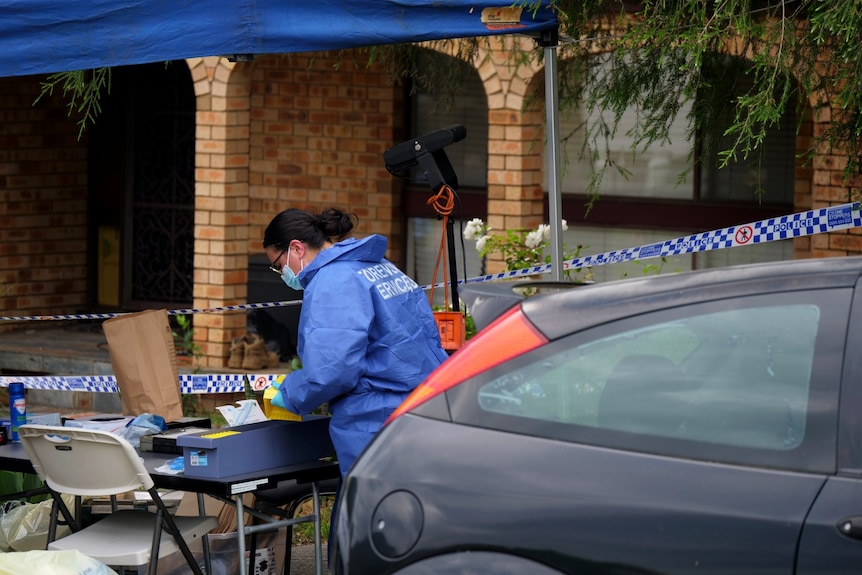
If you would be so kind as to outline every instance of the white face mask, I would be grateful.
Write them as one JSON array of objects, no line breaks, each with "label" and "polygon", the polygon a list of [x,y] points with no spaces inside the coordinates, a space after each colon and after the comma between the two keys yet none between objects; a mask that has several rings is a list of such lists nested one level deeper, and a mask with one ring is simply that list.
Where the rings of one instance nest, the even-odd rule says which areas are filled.
[{"label": "white face mask", "polygon": [[[281,277],[284,283],[289,287],[295,290],[299,291],[303,290],[303,286],[301,284],[297,275],[291,270],[289,266],[290,250],[287,251],[287,259],[281,271],[282,273]],[[301,270],[304,269],[304,263],[301,259]]]}]

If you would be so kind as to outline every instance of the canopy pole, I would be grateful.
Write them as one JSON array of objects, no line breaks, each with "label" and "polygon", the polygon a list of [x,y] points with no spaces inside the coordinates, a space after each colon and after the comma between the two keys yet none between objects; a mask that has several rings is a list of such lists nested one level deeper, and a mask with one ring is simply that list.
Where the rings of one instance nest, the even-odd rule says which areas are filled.
[{"label": "canopy pole", "polygon": [[543,31],[537,41],[544,49],[545,76],[547,172],[549,213],[551,239],[551,259],[553,279],[557,281],[563,281],[562,219],[561,208],[561,173],[559,123],[558,73],[557,69],[558,61],[557,49],[559,37],[558,29]]}]

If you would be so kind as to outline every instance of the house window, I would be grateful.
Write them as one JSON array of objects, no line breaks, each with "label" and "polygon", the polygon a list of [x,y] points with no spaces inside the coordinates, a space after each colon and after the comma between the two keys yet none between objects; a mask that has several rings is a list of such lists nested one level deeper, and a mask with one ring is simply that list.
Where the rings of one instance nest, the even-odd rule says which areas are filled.
[{"label": "house window", "polygon": [[[585,106],[560,121],[560,134],[564,144],[561,153],[566,160],[561,185],[563,196],[563,215],[570,227],[564,238],[565,245],[584,245],[581,255],[595,254],[751,222],[792,212],[795,186],[796,103],[791,101],[779,123],[767,129],[762,156],[739,157],[720,170],[718,154],[712,154],[706,162],[693,165],[692,147],[704,146],[704,134],[695,134],[694,141],[686,139],[690,106],[683,106],[670,128],[669,141],[632,154],[633,132],[638,112],[632,108],[623,114],[616,133],[595,161],[580,157],[585,125],[596,120],[596,115],[587,117]],[[665,265],[664,270],[681,270],[793,258],[792,239],[724,250],[679,256]],[[614,264],[593,270],[598,281],[614,279],[636,272],[650,262],[639,264]],[[598,188],[599,199],[587,215],[588,189],[593,167],[598,167],[610,161]],[[739,74],[727,92],[735,97],[751,89],[751,78]],[[729,126],[732,118],[722,118],[717,130],[720,134]],[[717,150],[729,145],[729,137],[718,138]],[[645,243],[629,243],[639,237],[649,238]],[[760,197],[756,193],[758,178],[763,192]]]},{"label": "house window", "polygon": [[[616,137],[608,141],[608,158],[632,174],[626,179],[613,166],[606,171],[599,190],[600,198],[587,215],[587,184],[592,170],[587,161],[578,159],[582,138],[583,110],[561,119],[560,133],[565,143],[562,153],[568,162],[562,179],[563,215],[569,225],[562,242],[570,249],[581,244],[581,256],[643,245],[781,215],[792,212],[795,177],[795,102],[791,102],[779,124],[768,129],[760,166],[754,158],[738,159],[719,171],[717,155],[702,164],[691,166],[691,147],[704,145],[702,135],[696,135],[693,142],[686,139],[688,109],[682,108],[670,130],[670,141],[632,155],[630,130],[636,118],[634,110],[624,114]],[[454,124],[463,124],[467,130],[466,139],[445,148],[459,181],[460,203],[456,208],[459,224],[475,217],[487,219],[487,104],[482,81],[474,71],[452,108],[441,109],[439,96],[418,87],[410,97],[410,136],[418,136]],[[793,258],[792,240],[677,256],[661,260],[623,263],[593,268],[594,280],[605,281],[642,274],[657,264],[666,272]],[[425,182],[413,179],[405,185],[403,204],[408,226],[408,268],[420,285],[430,284],[440,238],[431,232],[438,220],[426,202],[431,191]],[[463,249],[457,245],[459,277],[481,275],[485,271],[470,241]],[[751,88],[745,76],[736,78],[733,94],[740,94]],[[429,58],[447,59],[456,65],[467,65],[447,56],[428,52]],[[759,197],[755,193],[758,175],[765,194]],[[678,182],[681,173],[688,173],[683,182]],[[456,226],[455,238],[460,242],[460,231]]]}]

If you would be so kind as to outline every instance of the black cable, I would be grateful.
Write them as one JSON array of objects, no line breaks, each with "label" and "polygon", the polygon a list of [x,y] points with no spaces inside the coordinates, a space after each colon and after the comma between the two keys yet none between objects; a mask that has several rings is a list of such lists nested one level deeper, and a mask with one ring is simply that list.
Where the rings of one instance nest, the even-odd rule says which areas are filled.
[{"label": "black cable", "polygon": [[[453,195],[457,203],[459,216],[458,217],[462,259],[462,268],[464,276],[464,281],[463,286],[466,286],[468,277],[466,261],[466,253],[464,237],[464,216],[463,205],[460,196],[457,191],[453,190]],[[466,302],[464,302],[464,311],[465,315],[469,313]],[[457,282],[457,278],[453,281]],[[459,295],[461,292],[459,289]]]},{"label": "black cable", "polygon": [[458,205],[459,219],[459,230],[460,234],[459,237],[461,245],[462,259],[462,268],[464,275],[464,285],[466,286],[468,276],[466,262],[466,252],[464,243],[464,237],[463,233],[464,229],[464,221],[463,206],[459,195],[457,191],[453,190],[455,199]]}]

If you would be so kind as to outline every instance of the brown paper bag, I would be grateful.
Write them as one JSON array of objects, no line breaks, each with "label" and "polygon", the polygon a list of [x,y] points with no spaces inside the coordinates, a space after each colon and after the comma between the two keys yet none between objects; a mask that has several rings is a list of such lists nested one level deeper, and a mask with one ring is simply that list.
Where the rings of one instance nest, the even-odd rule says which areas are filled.
[{"label": "brown paper bag", "polygon": [[121,396],[124,415],[140,415],[146,413],[160,415],[168,422],[178,420],[183,416],[174,338],[169,324],[167,310],[161,309],[123,315],[104,321],[103,328],[107,341],[112,366]]}]

